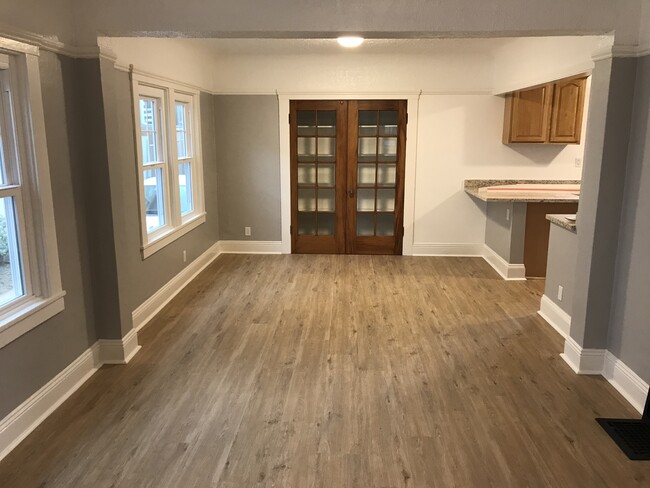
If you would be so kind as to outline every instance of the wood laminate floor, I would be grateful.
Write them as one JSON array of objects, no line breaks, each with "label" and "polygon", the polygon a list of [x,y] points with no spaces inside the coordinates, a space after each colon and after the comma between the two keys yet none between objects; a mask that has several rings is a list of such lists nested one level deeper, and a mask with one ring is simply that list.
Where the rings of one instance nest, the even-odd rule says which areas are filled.
[{"label": "wood laminate floor", "polygon": [[14,487],[272,487],[650,487],[650,463],[629,462],[594,421],[594,416],[639,416],[602,377],[576,376],[559,356],[564,342],[537,314],[543,282],[502,281],[481,258],[412,258],[408,257],[223,255],[175,298],[140,334],[141,352],[126,366],[103,367],[0,464],[0,487]]}]

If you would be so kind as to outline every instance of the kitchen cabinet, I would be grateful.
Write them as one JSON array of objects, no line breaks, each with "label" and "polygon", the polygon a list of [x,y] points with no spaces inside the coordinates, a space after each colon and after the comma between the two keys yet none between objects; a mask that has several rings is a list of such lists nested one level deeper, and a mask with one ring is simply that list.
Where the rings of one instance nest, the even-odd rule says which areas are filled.
[{"label": "kitchen cabinet", "polygon": [[546,144],[579,144],[582,130],[582,119],[586,86],[586,76],[569,78],[527,89],[511,92],[506,95],[503,138],[503,144],[529,143]]}]

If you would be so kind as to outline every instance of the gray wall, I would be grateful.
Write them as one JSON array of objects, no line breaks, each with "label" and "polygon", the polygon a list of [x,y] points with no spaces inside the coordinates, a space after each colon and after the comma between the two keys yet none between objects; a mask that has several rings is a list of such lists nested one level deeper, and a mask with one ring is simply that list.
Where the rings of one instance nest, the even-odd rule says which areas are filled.
[{"label": "gray wall", "polygon": [[[225,240],[281,241],[280,178],[278,101],[276,96],[226,96],[216,95],[214,99],[218,176],[219,238]],[[246,237],[243,230],[247,226],[252,227],[252,237]]]},{"label": "gray wall", "polygon": [[631,120],[636,72],[636,58],[616,58],[597,61],[592,76],[590,104],[588,119],[580,204],[578,215],[578,250],[575,291],[572,318],[571,337],[584,348],[606,348],[612,299],[614,275],[625,178],[625,169]]},{"label": "gray wall", "polygon": [[[101,72],[107,135],[112,211],[115,241],[106,245],[114,246],[117,263],[121,332],[120,338],[132,328],[131,312],[218,240],[217,169],[214,136],[214,117],[212,96],[202,93],[200,100],[202,130],[203,164],[205,187],[206,222],[149,257],[143,260],[141,253],[140,222],[138,206],[137,166],[135,156],[134,127],[131,96],[131,83],[127,73],[116,70],[110,62],[102,60]],[[183,249],[187,254],[187,262],[183,263]]]},{"label": "gray wall", "polygon": [[66,292],[64,311],[0,349],[0,418],[4,417],[67,366],[97,340],[92,301],[93,282],[89,263],[91,256],[87,239],[88,223],[85,207],[85,174],[89,161],[83,152],[84,127],[87,123],[80,80],[85,78],[85,72],[92,61],[71,60],[42,50],[39,60],[41,75],[46,129],[60,265],[63,288]]},{"label": "gray wall", "polygon": [[[550,229],[547,269],[545,284],[545,295],[565,312],[570,315],[572,314],[576,262],[577,254],[577,236],[576,232],[565,229],[551,222]],[[563,297],[562,301],[558,300],[558,286],[563,286]]]},{"label": "gray wall", "polygon": [[650,383],[650,167],[650,55],[638,60],[633,116],[628,157],[624,202],[618,250],[618,258],[614,283],[613,310],[610,328],[608,349],[646,381]]},{"label": "gray wall", "polygon": [[[501,202],[488,202],[486,212],[486,222],[485,241],[487,245],[507,262],[511,264],[523,264],[524,245],[525,235],[525,222],[527,205],[523,203]],[[510,221],[506,220],[506,214],[508,208],[510,211]]]}]

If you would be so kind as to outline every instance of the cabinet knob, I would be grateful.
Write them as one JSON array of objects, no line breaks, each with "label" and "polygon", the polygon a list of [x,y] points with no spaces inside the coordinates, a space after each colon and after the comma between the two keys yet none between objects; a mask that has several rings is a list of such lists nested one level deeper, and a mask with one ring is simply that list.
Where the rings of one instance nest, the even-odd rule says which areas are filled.
[{"label": "cabinet knob", "polygon": [[353,190],[349,190],[348,193],[348,194],[350,198],[354,197],[354,192]]}]

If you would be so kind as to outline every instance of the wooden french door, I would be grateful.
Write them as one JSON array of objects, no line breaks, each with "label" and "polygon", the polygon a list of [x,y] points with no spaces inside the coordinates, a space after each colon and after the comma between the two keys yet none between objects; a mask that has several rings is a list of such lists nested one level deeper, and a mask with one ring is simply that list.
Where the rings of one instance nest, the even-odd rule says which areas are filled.
[{"label": "wooden french door", "polygon": [[292,222],[292,253],[402,254],[405,151],[406,135],[406,100],[342,101],[305,101],[291,101],[290,107]]}]

